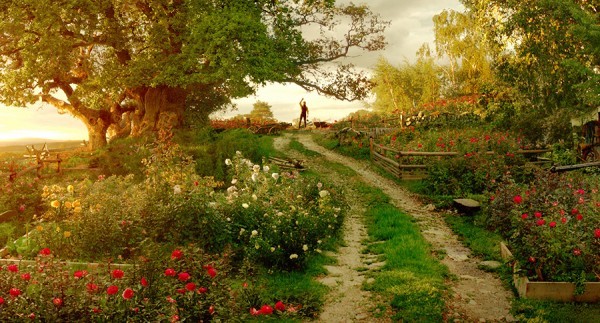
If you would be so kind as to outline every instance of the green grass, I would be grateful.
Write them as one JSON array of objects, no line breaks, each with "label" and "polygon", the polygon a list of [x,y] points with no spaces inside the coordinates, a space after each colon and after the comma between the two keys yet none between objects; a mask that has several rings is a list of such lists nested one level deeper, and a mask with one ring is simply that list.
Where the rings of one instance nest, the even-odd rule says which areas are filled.
[{"label": "green grass", "polygon": [[471,216],[462,216],[451,214],[445,216],[446,221],[450,226],[454,232],[458,234],[464,244],[470,248],[474,255],[478,256],[486,260],[491,260],[502,261],[499,244],[503,241],[502,237],[498,234],[477,226],[474,223],[474,218]]},{"label": "green grass", "polygon": [[299,142],[295,139],[291,139],[289,143],[289,148],[297,151],[308,157],[323,157],[320,153],[307,149]]},{"label": "green grass", "polygon": [[[313,132],[312,137],[314,141],[325,148],[336,152],[343,155],[355,158],[361,160],[366,160],[370,159],[370,152],[368,143],[363,143],[363,147],[359,147],[356,145],[340,145],[338,139],[334,137],[330,134],[321,133],[317,132]],[[362,140],[366,141],[367,139]]]},{"label": "green grass", "polygon": [[433,255],[429,245],[422,236],[413,218],[390,205],[384,193],[377,189],[358,183],[357,185],[370,206],[366,214],[369,235],[373,241],[383,241],[383,243],[370,244],[368,251],[375,254],[383,254],[386,260],[386,264],[379,273],[374,275],[375,283],[368,289],[391,298],[390,305],[395,310],[394,320],[407,321],[435,322],[442,321],[445,307],[444,295],[446,289],[444,282],[448,275],[448,269],[439,262]]},{"label": "green grass", "polygon": [[449,277],[448,269],[437,260],[412,217],[392,206],[389,197],[380,190],[363,183],[357,173],[344,165],[323,161],[328,168],[345,177],[352,188],[358,191],[367,210],[365,214],[366,224],[369,234],[369,243],[364,252],[376,254],[385,261],[385,265],[378,271],[366,273],[375,280],[373,284],[365,285],[365,289],[370,290],[385,300],[385,304],[378,304],[379,309],[392,308],[392,320],[399,321],[437,322],[443,321],[443,314],[445,307],[444,296],[446,292],[445,280]]}]

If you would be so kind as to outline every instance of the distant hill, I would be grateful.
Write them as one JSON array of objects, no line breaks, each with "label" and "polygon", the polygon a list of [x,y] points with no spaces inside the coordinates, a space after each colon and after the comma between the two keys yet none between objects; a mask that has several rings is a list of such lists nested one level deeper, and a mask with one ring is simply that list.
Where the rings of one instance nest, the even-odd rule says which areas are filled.
[{"label": "distant hill", "polygon": [[26,153],[26,149],[25,146],[29,146],[34,145],[36,149],[41,149],[44,144],[47,143],[49,149],[66,148],[78,147],[82,145],[82,140],[58,140],[38,138],[21,138],[12,140],[0,141],[0,153]]}]

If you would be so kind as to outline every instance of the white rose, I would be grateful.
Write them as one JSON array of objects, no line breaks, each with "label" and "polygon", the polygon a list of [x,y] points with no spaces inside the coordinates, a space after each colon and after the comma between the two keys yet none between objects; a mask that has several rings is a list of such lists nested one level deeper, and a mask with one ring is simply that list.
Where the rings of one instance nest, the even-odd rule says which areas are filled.
[{"label": "white rose", "polygon": [[258,174],[257,173],[253,173],[251,177],[252,181],[255,182],[256,182],[258,178]]},{"label": "white rose", "polygon": [[274,252],[276,249],[273,247],[270,248],[271,252]]},{"label": "white rose", "polygon": [[174,192],[174,194],[180,194],[182,191],[180,186],[179,185],[175,185],[173,188]]},{"label": "white rose", "polygon": [[257,230],[253,230],[251,233],[251,237],[252,235],[253,237],[258,235],[258,231]]},{"label": "white rose", "polygon": [[329,195],[329,192],[325,190],[323,190],[319,192],[320,197],[323,198]]},{"label": "white rose", "polygon": [[233,180],[232,178],[231,184],[234,185],[239,181],[235,178]]},{"label": "white rose", "polygon": [[266,165],[264,166],[263,167],[263,171],[266,173],[268,173],[270,169],[270,167]]},{"label": "white rose", "polygon": [[225,162],[226,165],[229,166],[232,164],[231,160],[230,159],[226,159]]},{"label": "white rose", "polygon": [[236,151],[236,155],[239,156],[243,155],[242,154],[240,151]]},{"label": "white rose", "polygon": [[304,244],[303,247],[303,251],[308,251],[308,245]]},{"label": "white rose", "polygon": [[260,171],[260,165],[253,165],[253,171],[257,173]]},{"label": "white rose", "polygon": [[296,254],[291,254],[289,257],[291,260],[299,258],[298,257],[298,255]]},{"label": "white rose", "polygon": [[252,197],[252,198],[255,202],[258,198],[256,194],[253,194]]},{"label": "white rose", "polygon": [[247,203],[243,203],[242,206],[242,207],[246,209],[250,207],[249,206]]},{"label": "white rose", "polygon": [[271,175],[273,179],[277,181],[280,175],[278,173],[274,173]]}]

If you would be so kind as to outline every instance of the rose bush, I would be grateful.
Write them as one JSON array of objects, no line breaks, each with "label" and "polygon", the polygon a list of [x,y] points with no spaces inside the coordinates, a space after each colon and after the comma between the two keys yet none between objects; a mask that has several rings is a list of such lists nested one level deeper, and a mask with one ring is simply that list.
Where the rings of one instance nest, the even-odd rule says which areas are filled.
[{"label": "rose bush", "polygon": [[599,177],[581,173],[556,174],[545,171],[538,171],[532,182],[525,184],[518,184],[510,176],[505,178],[501,187],[491,195],[485,221],[488,227],[498,231],[507,239],[509,246],[519,263],[524,274],[536,280],[583,282],[584,281],[598,281],[597,275],[600,271],[600,210]]},{"label": "rose bush", "polygon": [[[242,294],[232,281],[227,257],[216,257],[203,253],[198,247],[190,246],[178,250],[178,256],[155,259],[145,259],[136,265],[116,268],[110,264],[100,264],[97,268],[76,269],[59,260],[50,249],[42,249],[34,262],[10,264],[0,269],[0,321],[26,321],[33,319],[49,322],[90,321],[166,322],[185,321],[227,321],[235,319],[245,320],[254,315],[284,316],[289,317],[295,315],[296,311],[277,300],[269,300],[273,306],[265,304],[258,314],[238,296]],[[175,275],[165,274],[169,268]]]}]

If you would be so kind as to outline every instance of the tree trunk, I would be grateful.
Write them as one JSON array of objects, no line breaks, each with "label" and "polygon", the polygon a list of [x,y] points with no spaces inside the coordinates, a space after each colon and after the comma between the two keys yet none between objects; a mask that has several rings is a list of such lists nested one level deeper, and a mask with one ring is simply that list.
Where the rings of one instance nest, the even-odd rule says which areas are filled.
[{"label": "tree trunk", "polygon": [[108,143],[106,137],[108,128],[110,124],[101,117],[97,118],[93,118],[85,119],[84,122],[88,130],[89,143],[88,147],[93,150],[103,147]]},{"label": "tree trunk", "polygon": [[156,131],[162,129],[177,128],[183,125],[185,108],[187,93],[183,88],[174,88],[166,86],[160,86],[155,88],[148,88],[139,98],[139,107],[136,111],[132,119],[132,127],[131,131],[132,135],[136,136],[148,131]]}]

